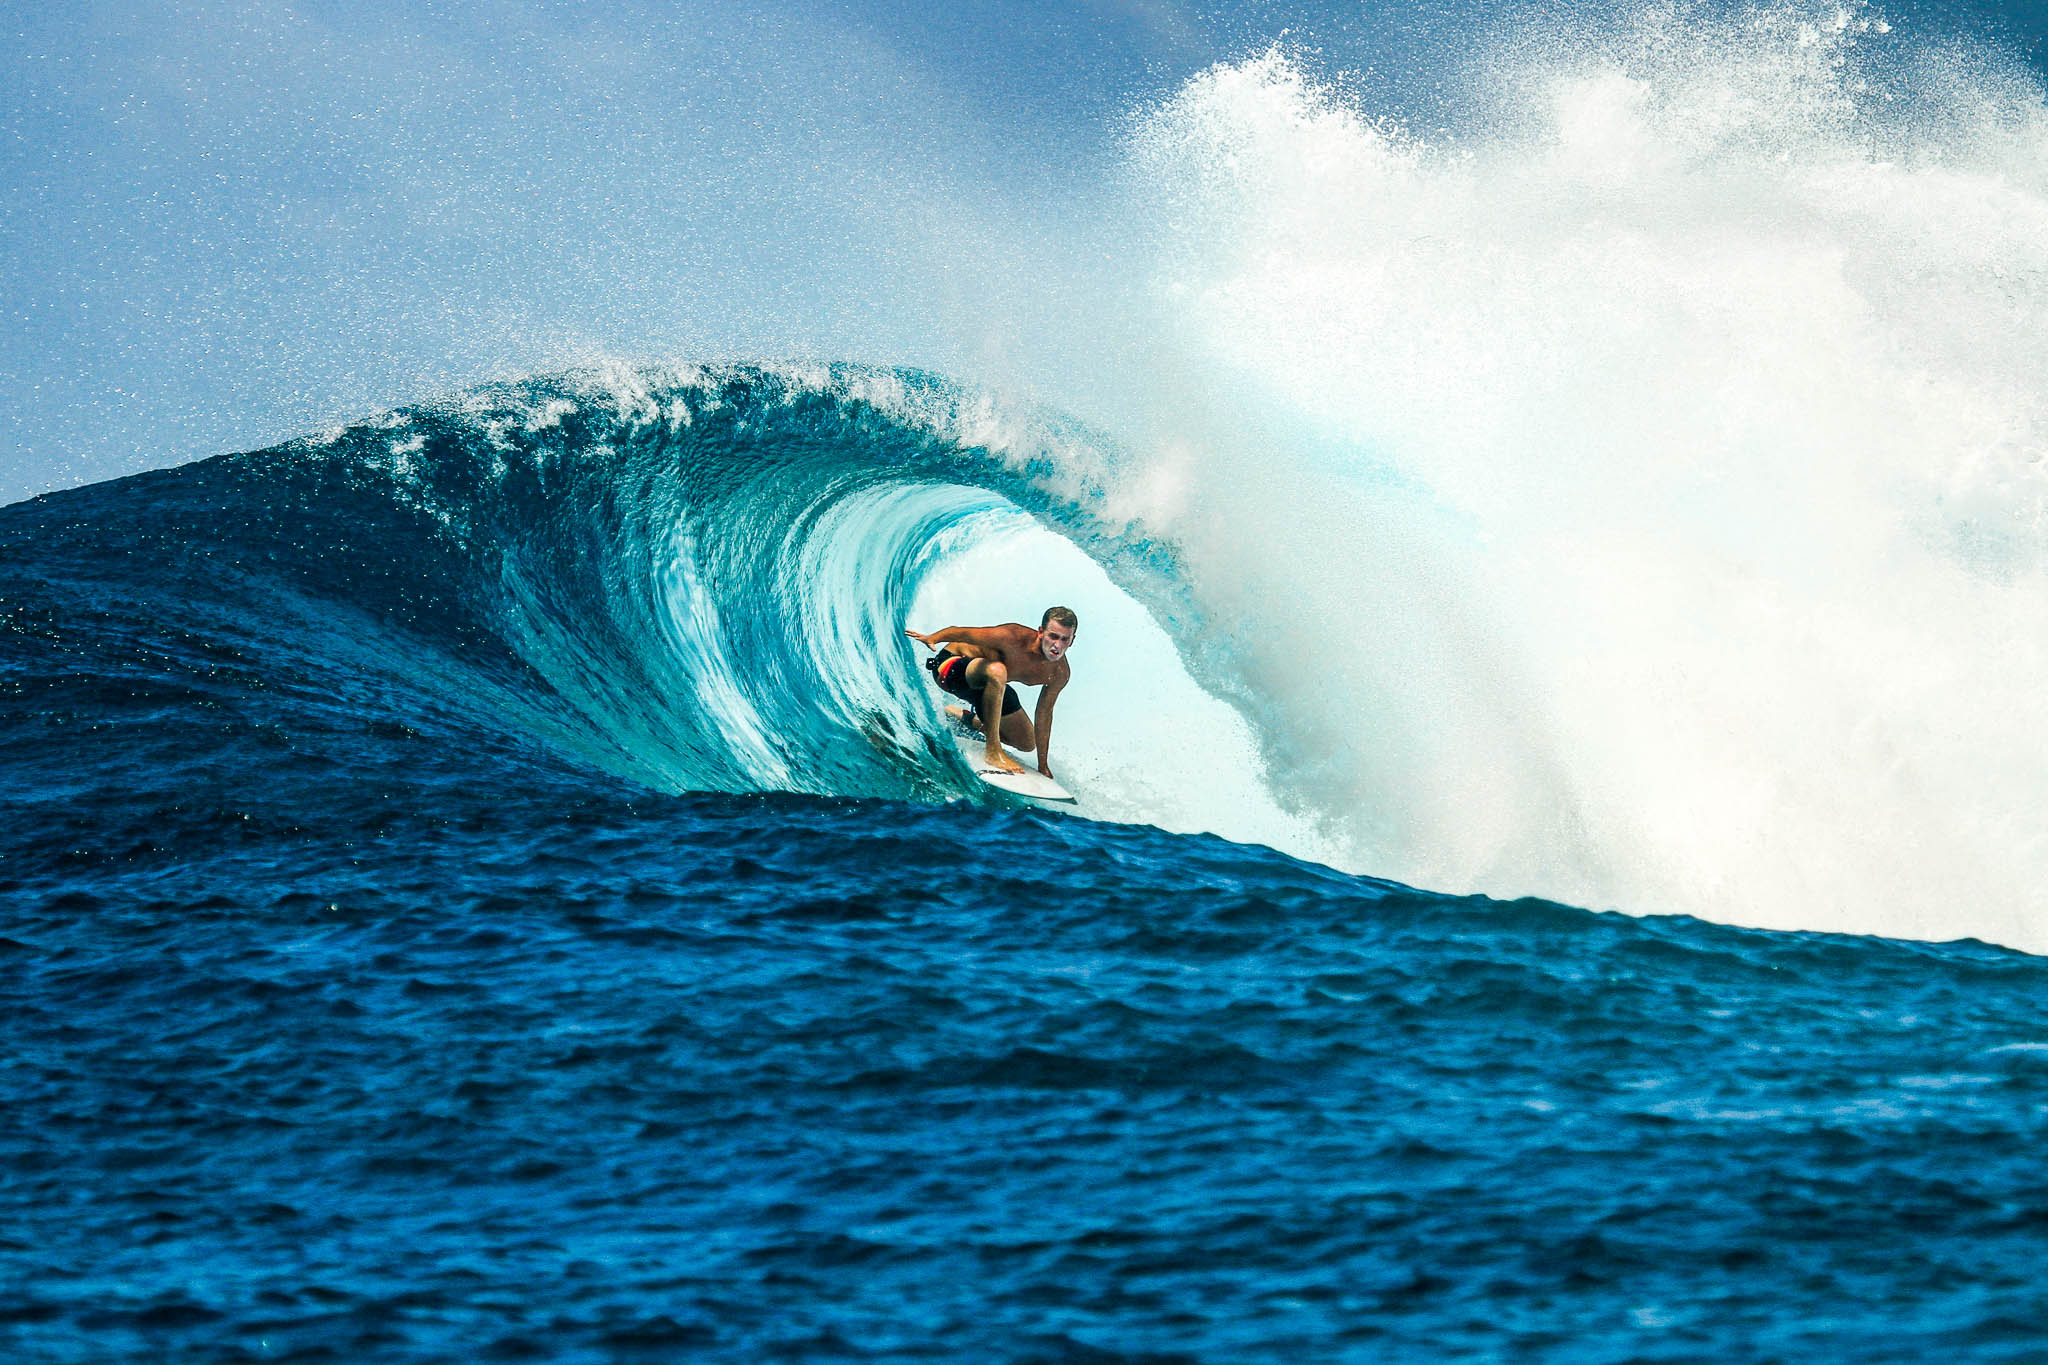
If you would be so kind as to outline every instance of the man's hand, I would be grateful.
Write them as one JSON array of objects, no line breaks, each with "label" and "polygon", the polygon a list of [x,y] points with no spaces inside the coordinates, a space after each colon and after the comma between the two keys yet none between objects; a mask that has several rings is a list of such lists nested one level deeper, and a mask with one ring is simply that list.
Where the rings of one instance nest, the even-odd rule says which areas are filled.
[{"label": "man's hand", "polygon": [[930,636],[912,630],[906,629],[904,633],[909,637],[917,641],[928,649],[934,648]]}]

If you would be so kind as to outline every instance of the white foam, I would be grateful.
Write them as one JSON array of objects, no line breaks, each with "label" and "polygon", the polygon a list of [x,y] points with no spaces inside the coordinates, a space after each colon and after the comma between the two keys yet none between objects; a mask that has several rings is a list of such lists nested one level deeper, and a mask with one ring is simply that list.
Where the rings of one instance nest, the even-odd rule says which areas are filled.
[{"label": "white foam", "polygon": [[2023,73],[1961,49],[1862,51],[1880,29],[1866,11],[1765,10],[1718,25],[1659,9],[1626,32],[1505,42],[1484,64],[1462,132],[1413,136],[1316,83],[1279,51],[1202,74],[1142,122],[1132,144],[1130,202],[1157,230],[1137,268],[1150,280],[1146,366],[1128,369],[1123,402],[1155,457],[1123,496],[1135,513],[1183,547],[1195,593],[1226,636],[1185,642],[1209,679],[1246,694],[1279,804],[1340,830],[1337,862],[1443,890],[1523,894],[1761,925],[1984,939],[2048,950],[2048,190],[2048,102]]}]

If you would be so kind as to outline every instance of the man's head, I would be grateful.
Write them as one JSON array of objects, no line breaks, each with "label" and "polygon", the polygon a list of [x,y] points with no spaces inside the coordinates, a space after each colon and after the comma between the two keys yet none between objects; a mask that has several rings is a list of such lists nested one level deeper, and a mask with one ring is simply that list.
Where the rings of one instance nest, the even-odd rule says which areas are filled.
[{"label": "man's head", "polygon": [[1044,657],[1057,662],[1072,644],[1077,630],[1078,622],[1076,614],[1069,608],[1061,606],[1047,608],[1042,618],[1039,633],[1039,649]]}]

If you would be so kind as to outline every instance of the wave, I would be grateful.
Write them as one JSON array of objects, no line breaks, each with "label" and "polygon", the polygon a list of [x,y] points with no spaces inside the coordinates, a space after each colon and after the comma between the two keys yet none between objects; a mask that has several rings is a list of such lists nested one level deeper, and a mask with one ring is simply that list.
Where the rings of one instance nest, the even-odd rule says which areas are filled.
[{"label": "wave", "polygon": [[[389,748],[381,737],[437,732],[442,751],[527,745],[663,791],[778,792],[920,800],[993,799],[956,759],[904,626],[1024,615],[1055,594],[1081,606],[1084,624],[1055,756],[1092,815],[1223,834],[1356,870],[1370,870],[1390,824],[1418,819],[1394,783],[1371,793],[1356,745],[1303,750],[1301,727],[1346,718],[1368,731],[1403,723],[1401,688],[1356,692],[1337,589],[1363,600],[1388,579],[1317,580],[1337,549],[1356,557],[1360,525],[1309,503],[1276,513],[1248,489],[1242,524],[1316,550],[1272,601],[1244,600],[1273,566],[1251,562],[1220,592],[1215,538],[1168,542],[1123,513],[1149,474],[1125,449],[1054,412],[1016,407],[927,374],[864,367],[599,368],[499,385],[295,442],[0,508],[12,625],[23,627],[22,602],[67,592],[94,605],[90,628],[112,654],[78,713],[151,707],[201,716],[271,703],[255,730],[294,738],[238,747],[202,725],[169,785],[280,766],[306,732],[339,714],[372,736],[341,764],[373,777],[419,763],[416,747]],[[59,746],[44,765],[43,786],[61,794],[92,783],[90,751]],[[186,650],[197,657],[137,692],[135,654],[115,647],[134,634],[154,637],[152,659]],[[1420,537],[1391,501],[1374,533],[1411,555]],[[1502,782],[1504,760],[1480,755],[1472,771],[1432,774],[1438,783]],[[1601,832],[1580,827],[1546,853],[1568,858]],[[1405,697],[1442,715],[1473,692]],[[1296,665],[1261,674],[1276,643]]]},{"label": "wave", "polygon": [[[1114,444],[1055,414],[1012,407],[920,372],[848,366],[601,367],[485,388],[287,444],[50,497],[0,513],[22,573],[39,587],[7,592],[16,602],[72,575],[128,597],[127,623],[148,633],[186,619],[211,638],[250,641],[271,690],[287,686],[301,701],[376,709],[408,728],[452,716],[466,734],[512,734],[654,789],[998,801],[959,760],[904,626],[1027,616],[1048,602],[1048,572],[1088,615],[1101,691],[1061,710],[1063,773],[1104,814],[1177,828],[1223,828],[1272,841],[1292,825],[1260,790],[1250,735],[1226,708],[1190,683],[1156,617],[1186,627],[1194,618],[1170,548],[1106,517],[1103,484],[1123,457]],[[1174,756],[1176,727],[1204,727],[1199,767]],[[1206,806],[1191,805],[1200,774],[1215,788],[1219,762],[1231,767]],[[1165,731],[1127,717],[1177,707]],[[239,762],[200,743],[194,761]],[[101,619],[92,629],[112,638],[130,630]],[[1129,696],[1130,673],[1147,677],[1145,695]],[[203,706],[241,705],[210,693]]]},{"label": "wave", "polygon": [[[1010,372],[959,385],[925,372],[851,366],[603,367],[508,384],[96,497],[95,518],[159,496],[188,510],[134,516],[126,549],[82,534],[81,557],[165,569],[139,543],[214,546],[235,575],[288,586],[304,622],[250,589],[234,609],[313,649],[324,638],[417,693],[397,724],[457,713],[656,788],[934,798],[975,794],[938,744],[933,700],[899,630],[943,615],[1020,619],[1068,592],[1090,594],[1056,756],[1099,814],[1221,832],[1410,884],[1755,924],[2047,947],[2048,633],[2048,107],[2037,74],[1969,46],[1904,40],[1866,6],[1787,4],[1726,13],[1658,5],[1617,21],[1551,17],[1444,65],[1442,119],[1404,119],[1367,76],[1329,76],[1280,47],[1209,69],[1129,120],[1113,193],[1059,207],[1056,249],[1018,250],[963,306]],[[4,510],[15,529],[71,516],[55,501]]]}]

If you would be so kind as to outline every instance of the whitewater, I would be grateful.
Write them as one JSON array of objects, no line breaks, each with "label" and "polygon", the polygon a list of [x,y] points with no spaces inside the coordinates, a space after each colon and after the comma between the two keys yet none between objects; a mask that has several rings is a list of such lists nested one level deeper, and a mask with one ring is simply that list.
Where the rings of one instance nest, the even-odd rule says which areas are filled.
[{"label": "whitewater", "polygon": [[1966,50],[1889,50],[1881,18],[1850,8],[1703,24],[1656,10],[1600,42],[1508,44],[1483,67],[1484,133],[1441,134],[1374,117],[1368,93],[1316,81],[1280,51],[1201,75],[1133,130],[1131,188],[1139,221],[1154,226],[1143,316],[1172,387],[1132,397],[1152,419],[1149,463],[1119,486],[1117,508],[1179,545],[1209,628],[1182,649],[1253,724],[1275,800],[1317,824],[1328,844],[1291,848],[1418,884],[1704,916],[1728,922],[2041,945],[2048,851],[2037,809],[2048,770],[2042,621],[2048,621],[2048,391],[2048,120],[2038,79]]}]

